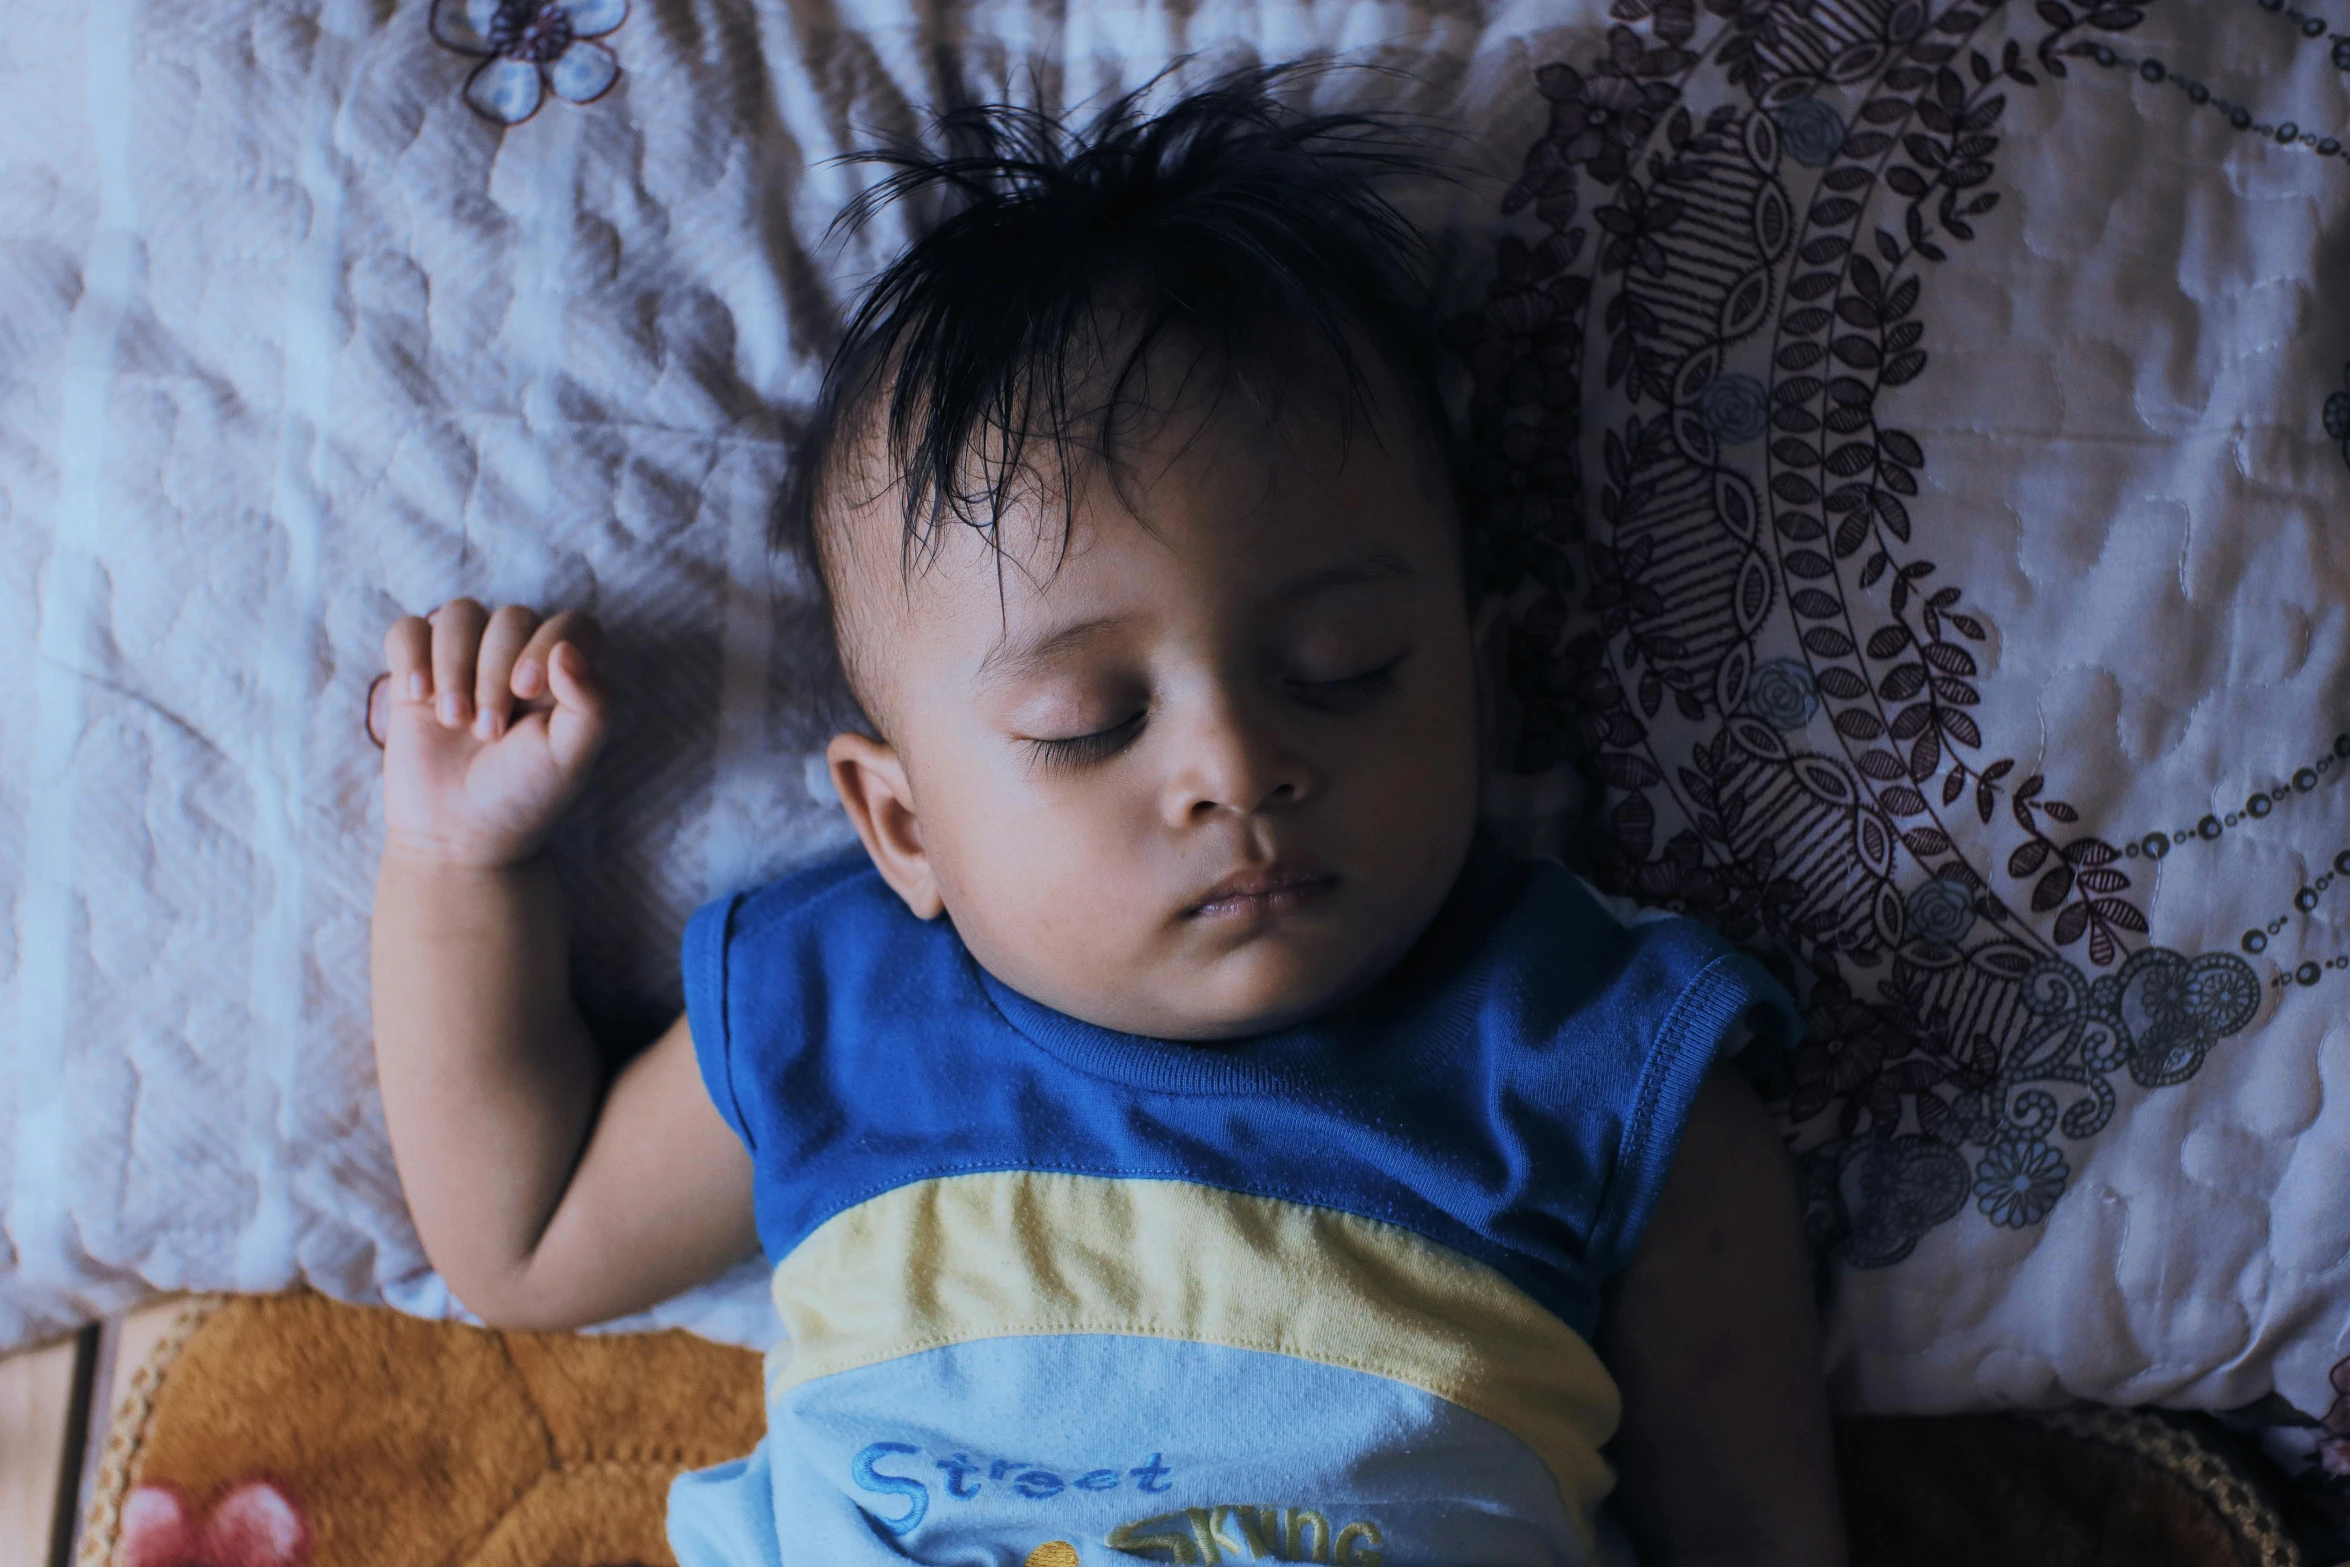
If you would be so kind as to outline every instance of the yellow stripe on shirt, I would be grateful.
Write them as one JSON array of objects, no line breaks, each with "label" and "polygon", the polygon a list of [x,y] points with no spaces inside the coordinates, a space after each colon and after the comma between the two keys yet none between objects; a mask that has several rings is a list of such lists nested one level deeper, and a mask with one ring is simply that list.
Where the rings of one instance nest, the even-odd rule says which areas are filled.
[{"label": "yellow stripe on shirt", "polygon": [[776,1267],[773,1294],[790,1339],[769,1358],[769,1397],[818,1378],[969,1340],[1035,1335],[1118,1334],[1204,1343],[1281,1354],[1395,1380],[1458,1404],[1521,1439],[1551,1471],[1570,1513],[1588,1529],[1613,1477],[1599,1450],[1615,1431],[1621,1405],[1614,1381],[1579,1334],[1492,1268],[1408,1230],[1355,1215],[1177,1181],[1007,1171],[934,1178],[899,1187],[834,1216]]}]

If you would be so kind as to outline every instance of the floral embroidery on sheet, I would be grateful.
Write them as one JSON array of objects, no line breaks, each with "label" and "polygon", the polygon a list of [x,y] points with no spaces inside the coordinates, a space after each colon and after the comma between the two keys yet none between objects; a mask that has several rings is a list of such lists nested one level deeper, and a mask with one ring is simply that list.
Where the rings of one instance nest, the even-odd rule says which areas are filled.
[{"label": "floral embroidery on sheet", "polygon": [[612,90],[622,71],[610,49],[595,41],[615,31],[629,16],[628,0],[434,0],[430,23],[432,35],[444,47],[482,61],[465,83],[464,100],[481,117],[503,125],[521,124],[537,112],[548,93],[579,105],[593,102]]},{"label": "floral embroidery on sheet", "polygon": [[[2260,1012],[2264,989],[2319,982],[2318,964],[2263,981],[2238,952],[2179,953],[2148,943],[2141,866],[2269,816],[2334,766],[2322,758],[2233,812],[2109,838],[2013,758],[1984,755],[1977,682],[1995,630],[1934,561],[1924,443],[1898,426],[1899,389],[1930,371],[1926,318],[1932,274],[1999,209],[1994,169],[2009,92],[2047,91],[2144,19],[2146,0],[2020,18],[2013,38],[1997,0],[1703,0],[1710,36],[1696,0],[1620,0],[1598,57],[1536,72],[1550,119],[1503,204],[1530,224],[1501,240],[1485,305],[1452,325],[1452,345],[1470,370],[1478,586],[1506,598],[1515,771],[1578,778],[1588,810],[1570,850],[1609,891],[1688,912],[1762,953],[1803,998],[1810,1034],[1770,1082],[1795,1147],[1812,1238],[1856,1268],[1892,1265],[1965,1209],[2004,1229],[2041,1224],[2116,1109],[2118,1079],[2152,1090],[2183,1081]],[[2349,390],[2326,410],[2328,434],[2350,442]]]}]

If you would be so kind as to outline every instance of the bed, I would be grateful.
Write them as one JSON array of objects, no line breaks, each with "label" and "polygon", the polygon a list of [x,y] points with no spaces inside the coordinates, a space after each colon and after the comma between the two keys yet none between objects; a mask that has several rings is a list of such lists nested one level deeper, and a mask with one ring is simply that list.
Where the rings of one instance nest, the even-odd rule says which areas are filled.
[{"label": "bed", "polygon": [[[1323,76],[1313,91],[1462,123],[1471,178],[1412,198],[1440,242],[1458,403],[1474,452],[1481,586],[1509,599],[1509,758],[1488,792],[1496,827],[1616,891],[1702,917],[1766,956],[1798,991],[1812,1031],[1773,1079],[1832,1301],[1833,1383],[1845,1409],[1874,1416],[2102,1404],[2226,1411],[2335,1504],[2350,1482],[2350,1064],[2337,1016],[2350,987],[2350,702],[2345,701],[2350,495],[2350,19],[2281,0],[1617,0],[1600,3],[831,4],[824,0],[147,7],[97,0],[0,20],[0,596],[0,1019],[0,1348],[41,1342],[169,1291],[315,1289],[432,1318],[459,1314],[406,1224],[371,1084],[364,949],[378,811],[362,707],[388,620],[454,594],[594,606],[631,672],[611,753],[561,848],[578,907],[582,995],[616,1053],[676,1012],[675,937],[692,906],[846,843],[812,760],[837,713],[805,584],[765,547],[769,507],[844,301],[898,236],[826,232],[865,174],[839,158],[962,96],[1074,104],[1162,71],[1314,56],[1390,69]],[[773,1329],[757,1266],[634,1321],[755,1344]]]}]

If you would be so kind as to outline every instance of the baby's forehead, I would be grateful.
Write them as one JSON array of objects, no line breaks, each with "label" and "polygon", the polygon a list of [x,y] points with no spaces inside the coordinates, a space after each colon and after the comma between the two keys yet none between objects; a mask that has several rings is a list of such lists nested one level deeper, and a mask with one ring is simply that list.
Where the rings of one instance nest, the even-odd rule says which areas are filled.
[{"label": "baby's forehead", "polygon": [[1006,668],[1007,649],[1048,643],[1064,653],[1121,643],[1151,627],[1219,625],[1226,634],[1255,635],[1287,621],[1310,600],[1348,602],[1330,590],[1395,582],[1425,575],[1457,584],[1457,526],[1440,487],[1413,473],[1412,451],[1326,429],[1313,445],[1304,431],[1278,441],[1237,418],[1154,447],[1118,468],[1097,464],[1066,489],[1043,484],[1005,508],[994,532],[949,524],[901,574],[888,549],[885,519],[860,518],[867,544],[855,552],[856,592],[872,607],[846,630],[865,640],[858,655],[881,682],[919,661]]},{"label": "baby's forehead", "polygon": [[1129,380],[1122,399],[1075,397],[1017,442],[983,432],[958,477],[960,505],[907,503],[922,487],[888,418],[894,386],[876,383],[842,427],[816,528],[839,654],[855,692],[877,724],[903,678],[936,678],[906,667],[950,640],[967,648],[982,629],[999,638],[1043,601],[1073,598],[1093,572],[1070,567],[1109,539],[1153,544],[1120,560],[1128,574],[1181,573],[1195,595],[1205,575],[1227,599],[1272,587],[1280,576],[1337,568],[1378,546],[1347,539],[1345,524],[1375,517],[1389,535],[1420,535],[1410,555],[1444,555],[1444,569],[1457,573],[1462,536],[1442,416],[1433,395],[1375,359],[1351,380],[1344,367],[1293,355],[1286,365],[1204,366],[1198,352],[1161,342],[1146,376]]},{"label": "baby's forehead", "polygon": [[1336,505],[1369,499],[1458,543],[1459,519],[1440,431],[1431,430],[1417,400],[1398,395],[1392,384],[1353,397],[1324,388],[1270,397],[1245,386],[1208,399],[1121,413],[1105,431],[1029,435],[1014,463],[988,452],[973,452],[963,509],[933,505],[914,515],[904,504],[906,477],[879,418],[869,421],[850,448],[828,525],[845,547],[825,552],[835,595],[884,593],[910,602],[928,589],[976,579],[998,596],[1014,583],[1040,589],[1103,540],[1136,529],[1149,536],[1181,534],[1184,551],[1264,564],[1329,542],[1316,536]]}]

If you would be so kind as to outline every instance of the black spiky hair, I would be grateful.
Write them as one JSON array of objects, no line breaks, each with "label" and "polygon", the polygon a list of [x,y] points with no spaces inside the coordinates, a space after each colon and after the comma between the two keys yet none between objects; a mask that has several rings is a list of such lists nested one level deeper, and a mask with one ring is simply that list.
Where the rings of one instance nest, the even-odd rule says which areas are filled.
[{"label": "black spiky hair", "polygon": [[1429,149],[1441,129],[1372,112],[1310,114],[1286,107],[1277,93],[1324,68],[1287,65],[1235,71],[1150,114],[1153,85],[1119,98],[1079,128],[1037,109],[992,103],[936,115],[931,149],[902,144],[858,155],[891,171],[835,221],[852,231],[888,205],[934,200],[943,212],[867,289],[832,360],[779,515],[781,539],[826,572],[820,513],[843,435],[878,434],[903,507],[905,570],[948,522],[978,527],[991,540],[1022,481],[1051,476],[1065,509],[1075,460],[1110,460],[1141,406],[1151,354],[1175,336],[1227,394],[1237,386],[1261,400],[1302,373],[1339,392],[1345,431],[1369,412],[1366,353],[1398,382],[1452,477],[1458,468],[1437,385],[1429,246],[1381,189],[1393,178],[1450,175]]}]

